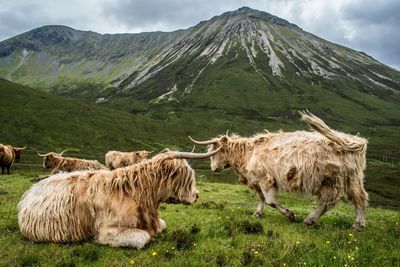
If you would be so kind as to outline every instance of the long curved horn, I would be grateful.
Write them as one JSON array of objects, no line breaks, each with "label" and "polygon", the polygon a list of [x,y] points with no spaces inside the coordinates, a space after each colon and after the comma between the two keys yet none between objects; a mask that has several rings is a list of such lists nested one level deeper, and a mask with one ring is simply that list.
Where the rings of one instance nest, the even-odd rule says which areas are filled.
[{"label": "long curved horn", "polygon": [[24,147],[15,147],[15,148],[20,150],[24,150],[28,147],[26,146]]},{"label": "long curved horn", "polygon": [[229,129],[227,130],[225,135],[228,136],[229,136]]},{"label": "long curved horn", "polygon": [[194,145],[191,151],[191,153],[195,153],[194,152],[196,148],[196,146]]},{"label": "long curved horn", "polygon": [[190,159],[203,159],[208,158],[212,156],[218,152],[223,146],[222,144],[220,147],[215,150],[211,151],[212,152],[202,153],[183,152],[174,152],[172,155],[173,158]]},{"label": "long curved horn", "polygon": [[65,150],[58,154],[60,156],[64,155],[62,154],[68,151],[69,150]]},{"label": "long curved horn", "polygon": [[188,136],[188,137],[192,142],[196,144],[203,145],[213,144],[217,143],[219,139],[218,138],[210,139],[212,140],[203,141],[199,141],[195,140],[192,138],[190,137],[192,136]]},{"label": "long curved horn", "polygon": [[37,150],[36,152],[40,157],[44,157],[48,156],[51,152],[50,152],[46,154],[40,154]]}]

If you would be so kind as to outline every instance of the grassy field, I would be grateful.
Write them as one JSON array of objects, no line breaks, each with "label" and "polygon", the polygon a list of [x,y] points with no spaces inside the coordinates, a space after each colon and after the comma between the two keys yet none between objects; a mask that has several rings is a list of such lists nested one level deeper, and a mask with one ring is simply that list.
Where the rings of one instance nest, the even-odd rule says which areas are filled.
[{"label": "grassy field", "polygon": [[350,204],[341,203],[322,217],[314,227],[306,227],[301,222],[314,207],[316,202],[314,198],[308,198],[293,194],[280,194],[280,203],[296,212],[296,222],[291,223],[283,216],[273,209],[266,207],[265,215],[258,219],[252,217],[257,201],[247,188],[241,185],[214,183],[206,182],[209,178],[203,174],[198,174],[199,201],[191,206],[162,204],[160,209],[161,217],[167,222],[167,230],[142,251],[126,248],[114,248],[98,245],[89,240],[81,243],[61,244],[35,244],[22,237],[18,228],[16,206],[23,192],[31,186],[31,179],[43,174],[39,172],[15,171],[12,175],[0,177],[0,266],[239,266],[243,265],[260,266],[400,266],[400,214],[396,211],[377,208],[369,208],[367,214],[367,227],[359,232],[350,229],[356,213]]}]

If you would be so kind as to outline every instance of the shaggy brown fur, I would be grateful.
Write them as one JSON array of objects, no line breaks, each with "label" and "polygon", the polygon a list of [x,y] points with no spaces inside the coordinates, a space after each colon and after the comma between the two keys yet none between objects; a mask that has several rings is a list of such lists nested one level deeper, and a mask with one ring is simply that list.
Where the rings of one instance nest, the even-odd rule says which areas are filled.
[{"label": "shaggy brown fur", "polygon": [[87,160],[67,157],[63,157],[56,153],[50,152],[43,157],[43,167],[52,170],[51,175],[61,171],[70,172],[82,170],[107,170],[106,166],[105,166],[96,160]]},{"label": "shaggy brown fur", "polygon": [[10,174],[10,168],[16,159],[20,159],[20,155],[21,151],[25,149],[27,147],[21,148],[17,147],[13,147],[10,145],[4,145],[0,144],[0,165],[2,170],[2,174],[4,174],[5,169],[7,169],[7,174]]},{"label": "shaggy brown fur", "polygon": [[111,170],[132,165],[143,160],[148,158],[151,153],[151,152],[144,150],[141,151],[129,152],[111,151],[107,152],[105,156],[105,165]]},{"label": "shaggy brown fur", "polygon": [[[165,222],[159,218],[158,209],[160,202],[167,202],[192,204],[198,199],[198,192],[195,187],[195,173],[184,158],[189,158],[194,153],[176,152],[169,151],[131,166],[110,171],[103,170],[95,171],[85,171],[56,174],[32,186],[23,196],[18,206],[19,212],[18,217],[20,229],[23,235],[35,242],[42,242],[46,241],[57,242],[77,241],[94,237],[97,243],[113,246],[128,246],[142,248],[166,227]],[[215,153],[197,154],[198,158],[210,157],[218,151],[217,149]]]},{"label": "shaggy brown fur", "polygon": [[332,130],[321,120],[310,113],[301,112],[302,119],[308,123],[316,132],[297,131],[289,132],[262,133],[249,138],[244,138],[236,135],[230,136],[225,135],[211,140],[197,143],[211,143],[210,149],[222,145],[222,149],[211,158],[211,170],[216,171],[232,167],[239,175],[239,180],[248,185],[255,191],[259,199],[259,204],[254,215],[259,216],[263,213],[264,201],[293,221],[294,217],[293,212],[281,206],[276,199],[276,195],[279,190],[298,192],[303,192],[310,195],[318,195],[319,199],[317,208],[303,221],[308,225],[315,223],[318,218],[335,205],[342,196],[346,195],[353,203],[358,213],[353,228],[359,228],[365,225],[364,213],[368,202],[368,195],[364,189],[363,183],[366,160],[367,140],[358,136],[351,135]]}]

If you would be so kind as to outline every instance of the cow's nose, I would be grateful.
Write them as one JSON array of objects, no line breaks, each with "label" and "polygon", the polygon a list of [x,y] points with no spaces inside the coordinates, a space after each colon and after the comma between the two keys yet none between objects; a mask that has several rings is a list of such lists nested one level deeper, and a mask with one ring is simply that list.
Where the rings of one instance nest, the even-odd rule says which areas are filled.
[{"label": "cow's nose", "polygon": [[199,193],[196,193],[196,201],[199,197]]}]

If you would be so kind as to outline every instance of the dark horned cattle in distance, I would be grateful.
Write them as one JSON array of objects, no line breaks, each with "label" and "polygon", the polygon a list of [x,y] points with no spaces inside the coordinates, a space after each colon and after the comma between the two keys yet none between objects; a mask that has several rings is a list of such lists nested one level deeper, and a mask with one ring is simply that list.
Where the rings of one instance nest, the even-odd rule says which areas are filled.
[{"label": "dark horned cattle in distance", "polygon": [[135,247],[141,249],[166,228],[166,224],[160,217],[158,213],[159,204],[163,202],[192,204],[198,199],[198,192],[195,185],[195,173],[188,163],[186,159],[200,159],[207,158],[218,152],[220,148],[207,153],[197,153],[169,151],[159,154],[152,158],[127,167],[114,170],[84,171],[56,174],[33,185],[23,196],[18,205],[18,220],[21,233],[26,237],[35,242],[67,242],[83,240],[93,238],[98,243],[115,247]]},{"label": "dark horned cattle in distance", "polygon": [[277,200],[277,194],[279,190],[305,193],[309,195],[317,195],[319,199],[317,208],[305,218],[304,223],[308,225],[314,224],[323,214],[334,206],[344,194],[353,203],[356,209],[356,217],[353,227],[357,229],[365,226],[365,213],[368,202],[368,195],[364,188],[364,172],[366,165],[367,140],[361,137],[344,133],[331,129],[320,119],[307,111],[299,112],[302,118],[314,131],[306,131],[261,133],[249,138],[245,138],[235,135],[225,135],[206,141],[196,141],[189,137],[195,144],[209,145],[210,150],[222,146],[220,151],[211,157],[211,169],[217,172],[227,168],[232,168],[238,173],[240,181],[248,186],[255,192],[259,199],[259,204],[253,216],[257,217],[263,214],[264,202],[294,221],[294,213],[281,205]]},{"label": "dark horned cattle in distance", "polygon": [[26,149],[26,147],[14,147],[10,145],[6,145],[0,144],[0,165],[2,170],[2,174],[4,174],[5,169],[7,169],[7,174],[10,174],[10,169],[15,160],[19,160],[20,159],[20,155],[22,150]]}]

